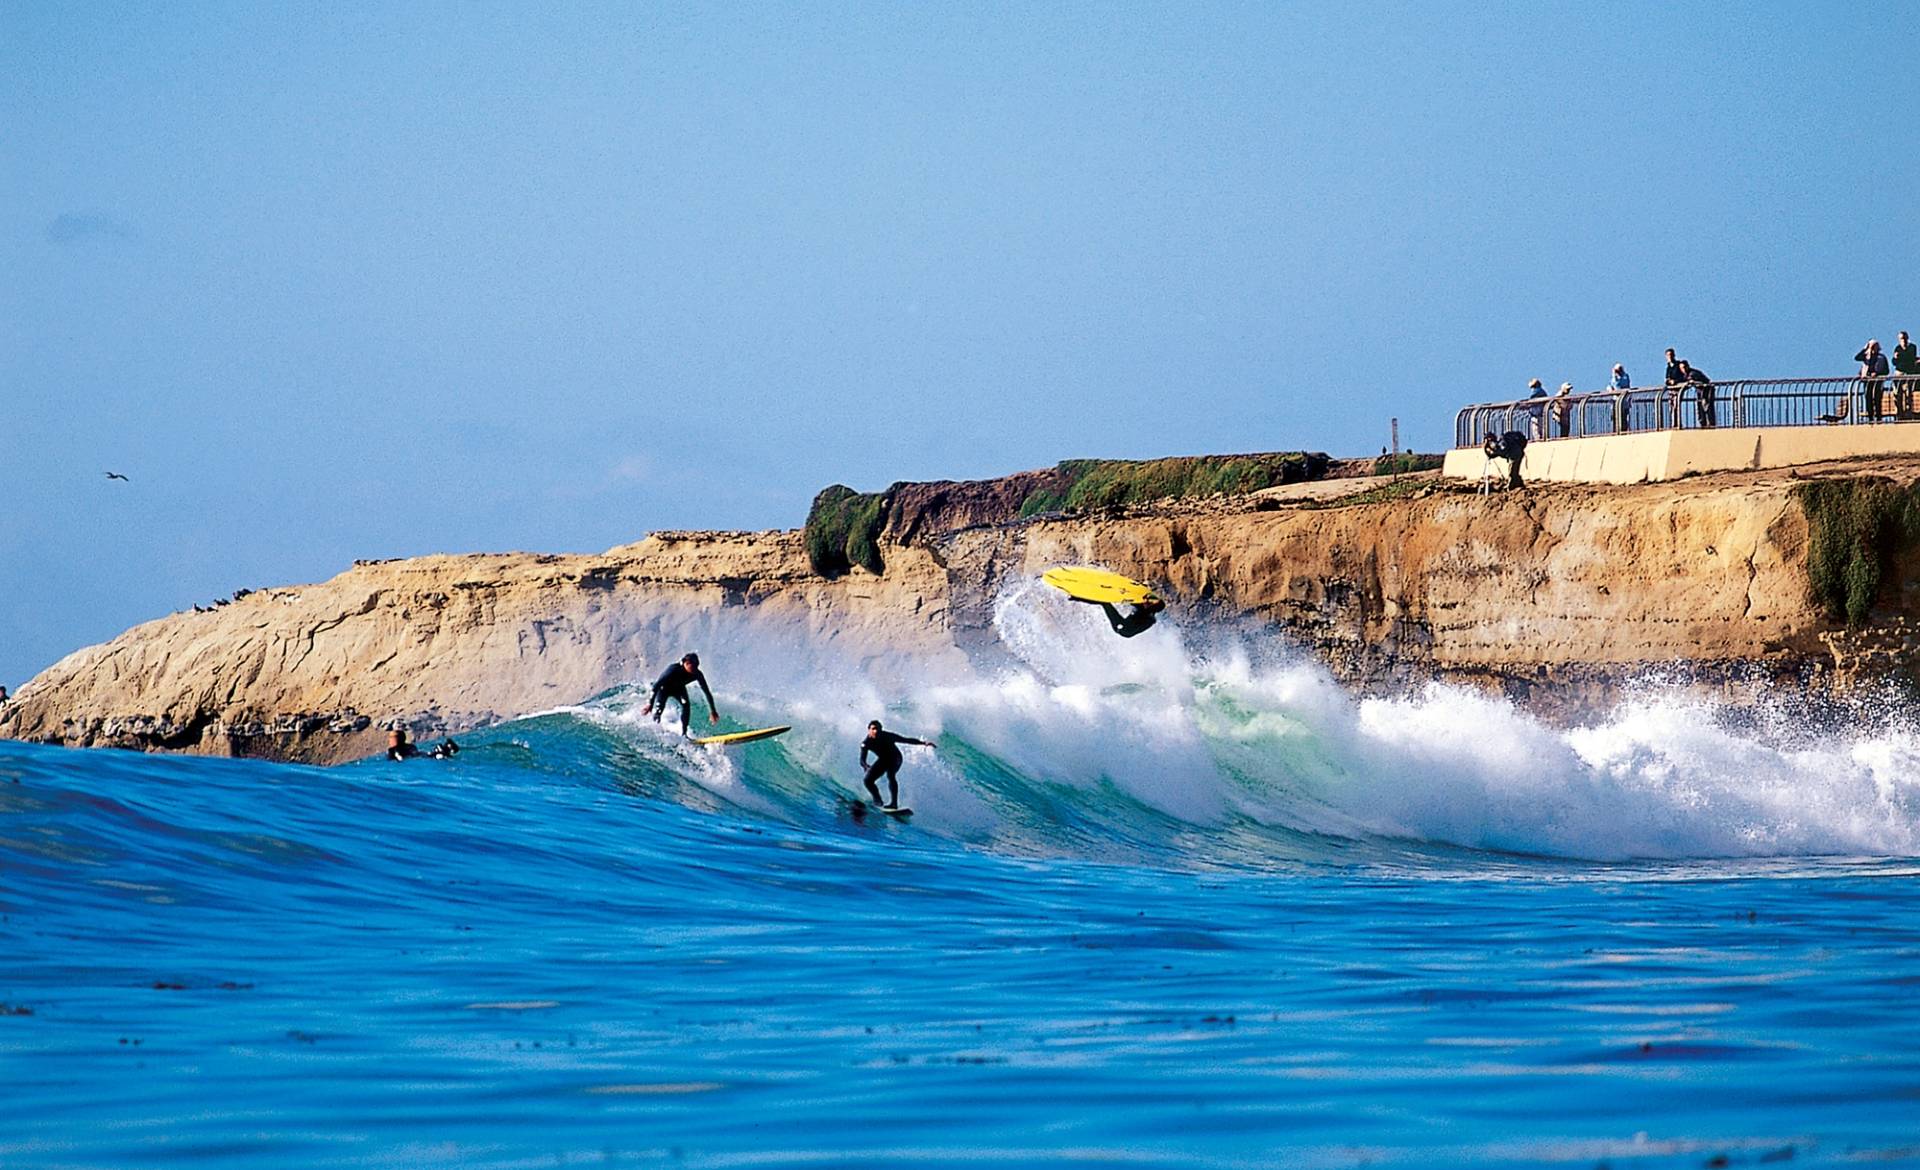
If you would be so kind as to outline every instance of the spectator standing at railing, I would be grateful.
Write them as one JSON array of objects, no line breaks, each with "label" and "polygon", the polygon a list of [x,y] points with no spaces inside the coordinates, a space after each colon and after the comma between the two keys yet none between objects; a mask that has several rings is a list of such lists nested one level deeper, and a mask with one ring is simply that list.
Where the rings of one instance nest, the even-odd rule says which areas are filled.
[{"label": "spectator standing at railing", "polygon": [[1631,380],[1624,368],[1623,364],[1616,363],[1612,368],[1609,384],[1612,389],[1618,391],[1624,391],[1631,388]]},{"label": "spectator standing at railing", "polygon": [[1898,340],[1892,355],[1893,370],[1903,378],[1896,383],[1896,398],[1898,417],[1905,418],[1912,417],[1914,379],[1920,376],[1920,354],[1905,330],[1898,332]]},{"label": "spectator standing at railing", "polygon": [[1690,365],[1684,358],[1678,361],[1683,385],[1690,385],[1695,389],[1698,424],[1701,428],[1713,428],[1717,426],[1717,402],[1716,389],[1710,378]]},{"label": "spectator standing at railing", "polygon": [[1889,365],[1877,339],[1870,339],[1864,348],[1855,355],[1855,360],[1862,364],[1859,371],[1867,415],[1871,422],[1883,421],[1885,378],[1889,372]]},{"label": "spectator standing at railing", "polygon": [[1664,383],[1668,392],[1667,397],[1670,402],[1671,425],[1677,427],[1680,420],[1680,405],[1685,383],[1683,365],[1677,358],[1674,348],[1669,348],[1665,351],[1666,367]]},{"label": "spectator standing at railing", "polygon": [[1615,391],[1614,408],[1614,433],[1624,433],[1628,430],[1629,400],[1626,391],[1631,390],[1631,380],[1621,363],[1617,363],[1613,366],[1609,382],[1610,388]]},{"label": "spectator standing at railing", "polygon": [[[1544,438],[1543,409],[1540,404],[1532,404],[1527,408],[1529,436],[1533,439]],[[1546,398],[1547,394],[1539,378],[1532,378],[1529,383],[1529,401]]]},{"label": "spectator standing at railing", "polygon": [[1570,433],[1571,414],[1569,397],[1573,388],[1571,382],[1563,382],[1557,393],[1551,407],[1555,428],[1561,438],[1569,437]]}]

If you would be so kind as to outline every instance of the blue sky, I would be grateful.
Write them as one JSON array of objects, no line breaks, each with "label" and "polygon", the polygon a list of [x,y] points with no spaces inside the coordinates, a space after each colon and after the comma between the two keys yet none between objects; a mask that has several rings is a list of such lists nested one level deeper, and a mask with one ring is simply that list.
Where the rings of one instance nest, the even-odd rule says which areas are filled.
[{"label": "blue sky", "polygon": [[1411,446],[1440,449],[1460,402],[1515,392],[1531,377],[1597,387],[1613,360],[1651,378],[1668,343],[1717,377],[1847,373],[1861,340],[1919,328],[1920,12],[1904,4],[959,6],[16,3],[0,6],[0,676],[10,686],[68,651],[234,588],[323,579],[357,558],[496,549],[598,550],[664,527],[794,527],[819,486],[989,475],[1081,457],[1302,448],[1377,452],[1396,414]]}]

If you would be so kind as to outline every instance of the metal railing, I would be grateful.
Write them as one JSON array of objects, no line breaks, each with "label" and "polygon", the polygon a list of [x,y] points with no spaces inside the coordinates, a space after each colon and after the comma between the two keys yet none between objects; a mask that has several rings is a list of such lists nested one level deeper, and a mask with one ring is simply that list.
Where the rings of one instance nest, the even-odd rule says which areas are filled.
[{"label": "metal railing", "polygon": [[1882,379],[1853,377],[1731,380],[1685,386],[1596,391],[1471,405],[1456,413],[1454,447],[1479,447],[1486,435],[1520,431],[1536,441],[1676,429],[1834,425],[1866,425],[1884,421],[1920,421],[1920,376],[1892,375]]}]

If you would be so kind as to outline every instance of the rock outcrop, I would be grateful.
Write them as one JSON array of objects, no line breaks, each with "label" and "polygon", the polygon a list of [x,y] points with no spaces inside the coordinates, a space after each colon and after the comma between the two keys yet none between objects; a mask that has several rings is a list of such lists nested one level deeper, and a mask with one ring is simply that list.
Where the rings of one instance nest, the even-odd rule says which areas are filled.
[{"label": "rock outcrop", "polygon": [[748,614],[771,635],[860,657],[936,658],[958,654],[944,635],[945,575],[924,550],[902,550],[884,578],[829,583],[809,572],[797,533],[661,533],[595,557],[518,554],[430,557],[358,565],[323,584],[258,590],[212,612],[174,614],[67,657],[31,680],[0,712],[0,735],[41,741],[334,762],[375,752],[387,727],[404,726],[425,737],[580,701],[709,639],[730,614]]},{"label": "rock outcrop", "polygon": [[[211,613],[174,614],[67,657],[28,683],[0,713],[0,735],[49,742],[335,761],[373,752],[386,725],[434,735],[583,700],[693,645],[751,635],[758,650],[833,657],[873,676],[993,656],[992,608],[1004,585],[1060,562],[1094,562],[1161,585],[1182,622],[1211,621],[1312,649],[1341,677],[1377,689],[1434,677],[1473,680],[1549,709],[1606,703],[1637,672],[1678,664],[1707,682],[1787,674],[1821,687],[1911,669],[1908,588],[1894,581],[1867,628],[1849,630],[1808,597],[1809,521],[1790,473],[1744,473],[1624,488],[1559,486],[1489,497],[1431,482],[1301,503],[1264,495],[1024,520],[993,511],[997,489],[910,484],[879,576],[858,569],[830,581],[812,572],[799,533],[662,533],[598,556],[480,555],[361,564],[324,584],[259,590]],[[1827,474],[1920,474],[1917,463],[1830,469]]]}]

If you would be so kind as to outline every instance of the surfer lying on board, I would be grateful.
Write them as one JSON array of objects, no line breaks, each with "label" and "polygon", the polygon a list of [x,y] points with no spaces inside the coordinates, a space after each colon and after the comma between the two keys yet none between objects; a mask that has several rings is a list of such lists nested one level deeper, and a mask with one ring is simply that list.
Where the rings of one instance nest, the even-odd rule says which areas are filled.
[{"label": "surfer lying on board", "polygon": [[674,699],[680,704],[680,725],[683,736],[687,733],[690,719],[691,704],[688,689],[689,684],[697,682],[707,701],[710,723],[717,724],[719,719],[714,699],[707,681],[699,668],[698,654],[689,652],[677,663],[670,667],[653,683],[649,700],[644,712],[659,723],[665,712],[667,699]]},{"label": "surfer lying on board", "polygon": [[1130,638],[1154,626],[1158,613],[1165,609],[1165,603],[1156,598],[1133,606],[1132,612],[1123,617],[1112,603],[1098,601],[1115,633],[1124,638]]},{"label": "surfer lying on board", "polygon": [[[876,720],[869,722],[867,734],[861,746],[860,763],[867,768],[863,782],[877,805],[881,803],[877,780],[884,773],[889,784],[889,795],[884,807],[891,809],[898,809],[898,791],[897,774],[904,761],[899,745],[935,746],[927,742],[883,730],[881,722]],[[869,766],[868,757],[870,753],[875,757]]]}]

